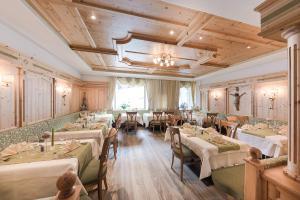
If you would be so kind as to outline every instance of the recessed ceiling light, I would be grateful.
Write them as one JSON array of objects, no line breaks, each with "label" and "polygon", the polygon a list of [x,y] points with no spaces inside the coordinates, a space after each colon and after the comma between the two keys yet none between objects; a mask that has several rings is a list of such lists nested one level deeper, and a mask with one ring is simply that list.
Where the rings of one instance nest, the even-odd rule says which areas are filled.
[{"label": "recessed ceiling light", "polygon": [[201,36],[200,35],[199,40],[202,40],[204,38]]},{"label": "recessed ceiling light", "polygon": [[96,20],[96,16],[95,15],[91,15],[91,17],[89,17],[93,20]]},{"label": "recessed ceiling light", "polygon": [[169,34],[172,35],[174,35],[175,32],[172,30],[170,30]]},{"label": "recessed ceiling light", "polygon": [[247,46],[247,49],[251,49],[251,46]]}]

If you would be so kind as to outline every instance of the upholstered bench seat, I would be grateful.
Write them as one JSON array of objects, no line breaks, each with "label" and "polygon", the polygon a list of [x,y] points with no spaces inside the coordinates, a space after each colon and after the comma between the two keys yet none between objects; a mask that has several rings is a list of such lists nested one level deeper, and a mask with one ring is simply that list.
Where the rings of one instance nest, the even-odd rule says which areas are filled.
[{"label": "upholstered bench seat", "polygon": [[244,179],[245,167],[243,163],[242,165],[238,165],[230,167],[222,168],[212,171],[212,178],[214,183],[217,188],[227,194],[228,194],[238,200],[242,200],[244,197]]}]

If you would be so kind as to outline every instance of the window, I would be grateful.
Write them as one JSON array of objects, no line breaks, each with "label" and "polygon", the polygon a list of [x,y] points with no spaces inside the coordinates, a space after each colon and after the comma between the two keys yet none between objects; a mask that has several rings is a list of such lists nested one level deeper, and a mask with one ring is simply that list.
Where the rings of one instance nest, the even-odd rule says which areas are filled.
[{"label": "window", "polygon": [[133,85],[117,83],[116,87],[115,102],[114,109],[131,110],[137,109],[138,110],[143,110],[148,108],[148,104],[146,94],[145,86],[143,85]]},{"label": "window", "polygon": [[179,103],[179,108],[182,109],[191,109],[193,106],[192,94],[192,90],[191,87],[182,87],[180,88]]}]

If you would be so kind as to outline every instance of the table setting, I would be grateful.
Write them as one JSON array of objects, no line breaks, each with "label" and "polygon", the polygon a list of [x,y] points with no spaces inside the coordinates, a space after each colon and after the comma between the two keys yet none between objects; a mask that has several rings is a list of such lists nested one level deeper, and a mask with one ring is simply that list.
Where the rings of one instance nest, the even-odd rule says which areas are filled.
[{"label": "table setting", "polygon": [[[197,126],[191,125],[186,123],[179,127],[181,139],[182,144],[192,150],[201,160],[201,168],[199,180],[210,176],[212,170],[244,163],[243,159],[248,156],[248,152],[249,146],[245,143],[229,137],[221,135],[213,128],[204,128]],[[170,136],[168,128],[165,135],[165,141],[170,141]]]},{"label": "table setting", "polygon": [[1,199],[15,199],[21,195],[26,199],[36,199],[55,195],[57,191],[55,183],[58,177],[67,171],[72,170],[77,176],[77,185],[82,185],[79,178],[83,170],[89,161],[100,154],[97,142],[91,138],[87,140],[77,140],[55,141],[55,143],[51,144],[49,148],[45,148],[45,142],[37,143],[32,143],[24,142],[16,144],[12,144],[4,149],[0,153],[0,193]]},{"label": "table setting", "polygon": [[277,126],[273,126],[263,123],[259,123],[254,125],[248,124],[243,125],[242,127],[237,129],[236,137],[240,140],[246,142],[246,143],[259,149],[264,155],[272,157],[278,157],[282,155],[286,155],[287,151],[287,140],[288,126],[286,125]]}]

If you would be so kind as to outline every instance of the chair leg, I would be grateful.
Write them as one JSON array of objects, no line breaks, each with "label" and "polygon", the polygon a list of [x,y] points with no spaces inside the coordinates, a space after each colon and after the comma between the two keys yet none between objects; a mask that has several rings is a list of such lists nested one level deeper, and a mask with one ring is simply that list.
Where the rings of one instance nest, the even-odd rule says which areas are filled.
[{"label": "chair leg", "polygon": [[105,189],[108,190],[108,188],[106,176],[102,179],[104,180]]},{"label": "chair leg", "polygon": [[172,157],[171,168],[172,169],[174,161],[174,153],[172,153]]},{"label": "chair leg", "polygon": [[98,185],[98,200],[102,200],[102,180],[99,180]]},{"label": "chair leg", "polygon": [[184,162],[182,158],[181,160],[181,169],[180,176],[182,182],[183,180],[183,162]]}]

